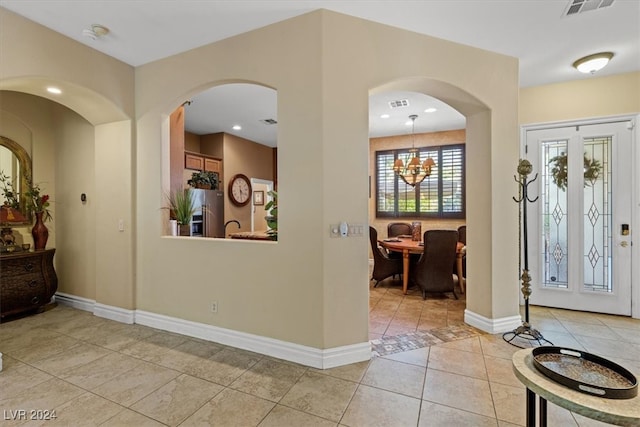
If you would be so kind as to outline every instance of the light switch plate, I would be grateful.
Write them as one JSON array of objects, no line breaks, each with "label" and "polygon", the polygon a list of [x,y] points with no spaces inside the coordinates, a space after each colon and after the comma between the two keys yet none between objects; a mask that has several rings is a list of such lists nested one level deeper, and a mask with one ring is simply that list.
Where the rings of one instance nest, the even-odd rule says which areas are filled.
[{"label": "light switch plate", "polygon": [[363,236],[364,230],[364,225],[362,224],[349,224],[349,228],[348,235],[351,236]]}]

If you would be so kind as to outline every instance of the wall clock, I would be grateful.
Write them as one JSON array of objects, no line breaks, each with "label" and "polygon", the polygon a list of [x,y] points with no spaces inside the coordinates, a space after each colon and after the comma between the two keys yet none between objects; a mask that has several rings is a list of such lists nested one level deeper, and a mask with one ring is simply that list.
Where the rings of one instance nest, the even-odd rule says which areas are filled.
[{"label": "wall clock", "polygon": [[236,174],[230,181],[228,187],[229,197],[232,203],[237,206],[242,206],[247,205],[250,200],[252,192],[251,183],[248,177],[242,174]]}]

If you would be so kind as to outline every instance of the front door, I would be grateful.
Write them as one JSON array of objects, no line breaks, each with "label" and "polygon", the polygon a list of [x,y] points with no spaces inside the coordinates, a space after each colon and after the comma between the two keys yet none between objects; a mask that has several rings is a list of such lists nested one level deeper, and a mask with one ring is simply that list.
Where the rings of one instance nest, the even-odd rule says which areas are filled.
[{"label": "front door", "polygon": [[529,204],[528,226],[529,262],[532,279],[531,304],[577,310],[624,315],[631,315],[631,245],[630,226],[632,214],[631,196],[632,139],[630,121],[612,123],[592,124],[526,131],[527,159],[535,166],[530,180],[538,173],[538,177],[528,188],[530,198],[539,197],[537,201]]}]

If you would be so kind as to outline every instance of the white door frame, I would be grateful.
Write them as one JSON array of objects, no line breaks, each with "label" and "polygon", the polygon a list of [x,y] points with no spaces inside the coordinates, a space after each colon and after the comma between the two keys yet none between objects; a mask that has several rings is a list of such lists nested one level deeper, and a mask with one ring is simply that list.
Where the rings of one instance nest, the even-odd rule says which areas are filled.
[{"label": "white door frame", "polygon": [[[256,184],[261,184],[267,186],[267,192],[272,191],[274,185],[273,181],[256,178],[249,178],[253,189]],[[255,231],[254,226],[254,217],[255,209],[253,205],[253,200],[251,200],[251,230],[252,234]],[[270,198],[267,193],[265,196],[264,203],[266,204]]]},{"label": "white door frame", "polygon": [[[609,116],[597,118],[569,120],[525,125],[521,126],[520,147],[521,158],[525,157],[526,134],[528,131],[572,126],[578,126],[600,124],[623,121],[630,121],[633,125],[632,133],[631,137],[632,141],[632,156],[633,160],[632,175],[632,214],[631,212],[632,223],[630,224],[631,232],[632,272],[631,270],[632,298],[631,316],[640,320],[640,248],[637,247],[640,243],[640,238],[634,239],[634,235],[640,236],[640,139],[638,129],[640,122],[640,114],[631,114],[629,115],[623,115]],[[632,242],[636,240],[636,250]],[[524,303],[520,295],[521,303]]]}]

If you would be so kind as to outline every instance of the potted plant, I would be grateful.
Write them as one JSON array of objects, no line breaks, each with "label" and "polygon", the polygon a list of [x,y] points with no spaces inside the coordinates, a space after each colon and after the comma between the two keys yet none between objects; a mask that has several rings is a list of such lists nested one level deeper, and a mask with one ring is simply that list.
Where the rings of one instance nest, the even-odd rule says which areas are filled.
[{"label": "potted plant", "polygon": [[170,214],[171,218],[177,220],[179,231],[180,236],[190,236],[190,223],[192,218],[196,211],[193,195],[190,188],[186,189],[181,191],[175,191],[168,194],[167,197],[169,204]]},{"label": "potted plant", "polygon": [[217,190],[219,183],[219,178],[217,172],[205,171],[199,171],[197,172],[193,172],[191,179],[187,181],[190,186],[201,189],[210,189]]},{"label": "potted plant", "polygon": [[276,191],[270,191],[267,193],[272,199],[265,205],[265,209],[270,214],[265,217],[268,227],[269,227],[266,233],[273,239],[271,240],[277,240],[278,234],[278,195]]},{"label": "potted plant", "polygon": [[4,205],[7,205],[15,209],[20,209],[19,195],[14,189],[11,177],[5,175],[3,171],[0,170],[0,184],[2,188],[0,190],[4,198]]}]

